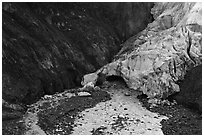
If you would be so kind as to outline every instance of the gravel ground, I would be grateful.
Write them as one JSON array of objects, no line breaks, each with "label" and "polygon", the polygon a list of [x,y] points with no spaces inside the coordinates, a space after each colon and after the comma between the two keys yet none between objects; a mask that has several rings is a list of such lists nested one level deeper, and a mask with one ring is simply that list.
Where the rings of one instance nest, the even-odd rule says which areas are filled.
[{"label": "gravel ground", "polygon": [[18,118],[20,119],[15,119],[2,121],[2,135],[20,135],[24,134],[24,133],[26,130],[26,128],[23,122],[22,118]]},{"label": "gravel ground", "polygon": [[164,104],[153,107],[148,103],[148,99],[139,92],[128,89],[122,82],[107,82],[101,86],[101,89],[84,91],[83,92],[78,89],[67,90],[67,91],[53,95],[49,95],[45,96],[40,100],[34,104],[32,104],[22,119],[19,119],[7,121],[3,121],[3,129],[2,127],[3,134],[20,134],[37,135],[35,134],[66,135],[70,134],[77,135],[129,135],[148,134],[152,135],[155,134],[178,135],[198,135],[202,134],[202,115],[193,110],[184,107],[180,105],[170,105]]},{"label": "gravel ground", "polygon": [[111,95],[111,100],[104,102],[98,103],[95,107],[87,109],[79,113],[79,118],[75,119],[74,126],[72,134],[75,135],[160,135],[164,133],[162,133],[160,121],[163,119],[168,118],[161,115],[157,115],[156,113],[153,113],[142,107],[142,105],[137,97],[141,93],[129,89],[120,83],[115,82],[113,83],[106,83],[106,87],[103,87],[103,90],[107,91]]},{"label": "gravel ground", "polygon": [[[34,133],[35,134],[41,134],[43,130],[44,134],[56,135],[60,134],[61,135],[70,134],[73,130],[74,125],[74,121],[78,116],[79,118],[78,113],[88,108],[94,107],[97,103],[109,100],[110,98],[109,94],[102,90],[98,90],[94,91],[90,90],[89,93],[85,94],[87,92],[81,92],[84,94],[80,94],[79,95],[80,91],[76,89],[72,89],[62,93],[50,96],[45,97],[41,100],[32,105],[26,114],[30,113],[25,118],[29,124],[30,125],[27,124],[28,129],[30,126],[29,132],[26,132],[26,134]],[[34,116],[36,117],[29,117],[31,116],[35,115]],[[37,123],[36,121],[37,118]]]},{"label": "gravel ground", "polygon": [[109,82],[100,87],[102,89],[81,91],[77,89],[73,90],[69,90],[63,93],[58,94],[50,96],[46,96],[34,104],[30,106],[25,117],[25,123],[28,130],[24,134],[43,134],[58,135],[56,134],[65,135],[71,134],[76,135],[115,135],[148,134],[163,134],[160,123],[162,119],[166,119],[167,117],[153,113],[146,109],[142,105],[137,97],[141,93],[128,89],[122,82],[115,82],[111,83]]},{"label": "gravel ground", "polygon": [[175,104],[177,105],[158,105],[155,107],[151,108],[150,106],[152,106],[148,103],[148,99],[144,96],[140,96],[138,97],[143,104],[144,108],[145,107],[152,112],[155,112],[168,117],[169,119],[162,120],[161,122],[162,126],[162,130],[165,135],[202,135],[202,113],[201,115],[198,111],[187,108],[181,105]]}]

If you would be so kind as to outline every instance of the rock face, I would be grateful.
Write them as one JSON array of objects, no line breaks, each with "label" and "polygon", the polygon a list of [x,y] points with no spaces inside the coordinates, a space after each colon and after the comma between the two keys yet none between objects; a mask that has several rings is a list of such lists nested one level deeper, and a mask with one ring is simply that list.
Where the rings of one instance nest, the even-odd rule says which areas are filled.
[{"label": "rock face", "polygon": [[111,3],[98,3],[99,7],[103,6],[107,8],[107,11],[111,10],[111,14],[108,12],[103,11],[105,17],[109,18],[113,25],[112,27],[115,28],[117,33],[120,38],[120,39],[125,40],[141,31],[145,28],[148,23],[153,21],[153,18],[151,14],[150,15],[151,8],[152,8],[154,4],[153,3],[141,2],[115,2]]},{"label": "rock face", "polygon": [[179,85],[176,83],[180,80],[183,80],[185,75],[187,71],[201,64],[202,62],[202,49],[201,51],[202,43],[202,8],[201,3],[155,3],[155,4],[151,11],[154,17],[155,21],[149,24],[143,31],[127,40],[120,51],[112,62],[106,65],[94,73],[84,76],[82,83],[84,85],[89,82],[95,84],[101,75],[106,77],[113,76],[119,76],[123,78],[127,84],[129,88],[142,91],[145,94],[150,98],[165,98],[170,95],[176,92],[180,91]]},{"label": "rock face", "polygon": [[2,121],[6,120],[10,120],[22,117],[23,113],[25,113],[25,106],[18,104],[11,104],[7,102],[3,99],[2,100]]},{"label": "rock face", "polygon": [[187,75],[186,73],[185,77],[184,81],[181,82],[180,87],[180,93],[174,96],[174,99],[176,99],[176,101],[187,106],[200,111],[201,113],[202,111],[202,65],[200,65],[187,72]]},{"label": "rock face", "polygon": [[[94,72],[101,67],[111,61],[112,56],[119,50],[120,38],[129,36],[145,28],[148,23],[152,20],[151,17],[150,10],[153,4],[151,3],[136,4],[126,3],[127,4],[105,3],[101,4],[97,3],[2,3],[2,19],[2,35],[2,44],[2,64],[3,68],[2,77],[3,82],[2,84],[3,98],[7,101],[16,103],[20,102],[27,103],[32,103],[41,96],[45,94],[51,94],[62,91],[65,89],[72,88],[80,85],[81,77],[86,73]],[[132,26],[133,23],[138,24],[137,28]],[[121,25],[126,30],[119,30]],[[142,21],[136,19],[135,17],[142,18]],[[124,31],[124,35],[120,31]],[[126,8],[132,6],[132,8]]]}]

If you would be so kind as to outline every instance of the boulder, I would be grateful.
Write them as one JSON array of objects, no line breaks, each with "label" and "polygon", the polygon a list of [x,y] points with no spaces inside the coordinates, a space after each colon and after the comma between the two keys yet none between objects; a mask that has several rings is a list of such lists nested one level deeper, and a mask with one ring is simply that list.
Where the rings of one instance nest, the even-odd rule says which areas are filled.
[{"label": "boulder", "polygon": [[94,84],[91,82],[88,83],[81,88],[80,87],[80,91],[93,91],[94,89]]},{"label": "boulder", "polygon": [[79,91],[78,96],[83,97],[90,97],[92,95],[90,93],[86,92],[80,92]]},{"label": "boulder", "polygon": [[92,74],[86,75],[82,78],[85,80],[82,80],[81,84],[84,85],[84,86],[93,84],[94,86],[96,83],[98,78],[98,74],[94,73],[90,73]]}]

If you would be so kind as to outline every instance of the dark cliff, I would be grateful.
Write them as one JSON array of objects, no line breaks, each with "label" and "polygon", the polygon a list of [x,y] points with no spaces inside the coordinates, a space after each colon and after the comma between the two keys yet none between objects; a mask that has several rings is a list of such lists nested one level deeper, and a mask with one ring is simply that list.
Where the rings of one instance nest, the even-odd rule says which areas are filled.
[{"label": "dark cliff", "polygon": [[140,4],[134,3],[2,3],[2,18],[2,70],[3,68],[2,76],[3,84],[2,82],[3,99],[16,103],[18,102],[31,103],[40,97],[45,94],[52,94],[56,92],[60,92],[66,89],[72,88],[80,86],[81,77],[85,74],[95,71],[104,65],[110,62],[112,58],[120,48],[121,41],[145,28],[148,23],[152,21],[152,17],[149,11],[154,3],[144,3]]}]

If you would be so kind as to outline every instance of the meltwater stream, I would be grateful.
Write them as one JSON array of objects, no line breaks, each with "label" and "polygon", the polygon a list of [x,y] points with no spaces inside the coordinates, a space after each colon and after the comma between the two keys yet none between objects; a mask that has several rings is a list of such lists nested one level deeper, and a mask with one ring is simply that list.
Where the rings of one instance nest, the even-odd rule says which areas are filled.
[{"label": "meltwater stream", "polygon": [[[163,134],[161,127],[160,121],[163,119],[167,119],[167,117],[148,111],[146,108],[142,107],[142,104],[137,97],[141,93],[129,89],[124,86],[114,83],[110,86],[106,87],[103,89],[111,95],[111,99],[107,101],[98,103],[97,105],[91,108],[86,109],[78,114],[74,122],[73,126],[73,130],[70,134],[77,135],[117,135],[149,135],[147,134],[154,135],[159,135]],[[30,123],[29,131],[25,134],[43,134],[45,133],[38,125],[36,121],[37,115],[33,114],[36,112],[29,112],[26,118],[26,123]],[[67,96],[72,97],[72,94],[66,94]],[[43,101],[36,103],[39,104],[43,104]],[[61,130],[63,134],[63,128],[61,129],[55,129],[57,130]]]}]

